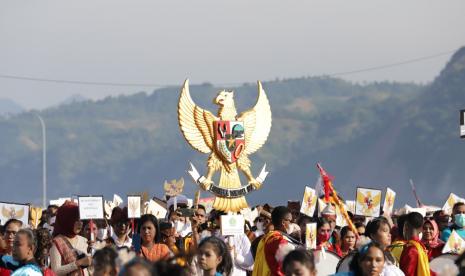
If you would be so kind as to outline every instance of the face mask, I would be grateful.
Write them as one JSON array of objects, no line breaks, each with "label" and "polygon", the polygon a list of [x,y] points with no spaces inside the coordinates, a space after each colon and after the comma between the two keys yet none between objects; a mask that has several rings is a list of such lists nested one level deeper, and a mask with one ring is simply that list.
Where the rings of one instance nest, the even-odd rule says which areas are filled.
[{"label": "face mask", "polygon": [[174,226],[176,230],[176,232],[180,233],[180,231],[181,233],[185,225],[184,222],[179,221],[175,221]]},{"label": "face mask", "polygon": [[99,240],[106,240],[107,238],[107,229],[105,228],[100,228],[98,229],[97,238]]},{"label": "face mask", "polygon": [[465,214],[456,214],[454,217],[454,221],[457,226],[461,228],[465,227]]},{"label": "face mask", "polygon": [[330,233],[324,233],[322,234],[318,234],[318,237],[317,238],[319,242],[324,242],[328,241],[330,237]]},{"label": "face mask", "polygon": [[264,223],[262,222],[257,222],[256,224],[257,230],[262,231],[264,230]]}]

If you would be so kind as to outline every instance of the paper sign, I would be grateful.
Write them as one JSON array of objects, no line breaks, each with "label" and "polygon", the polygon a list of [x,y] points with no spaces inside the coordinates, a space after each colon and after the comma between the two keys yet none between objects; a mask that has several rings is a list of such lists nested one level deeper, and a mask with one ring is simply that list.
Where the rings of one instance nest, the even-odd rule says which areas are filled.
[{"label": "paper sign", "polygon": [[465,109],[460,111],[460,136],[461,138],[465,138]]},{"label": "paper sign", "polygon": [[144,213],[147,214],[151,214],[158,218],[159,219],[163,219],[166,217],[167,211],[167,210],[155,201],[154,200],[150,200],[150,201],[145,203]]},{"label": "paper sign", "polygon": [[51,205],[55,205],[59,207],[63,205],[65,202],[66,201],[71,201],[71,198],[59,198],[55,200],[50,200],[49,203]]},{"label": "paper sign", "polygon": [[104,219],[104,209],[103,196],[79,196],[78,198],[79,212],[80,218],[81,220],[100,219]]},{"label": "paper sign", "polygon": [[307,224],[306,225],[306,239],[305,241],[307,250],[308,249],[316,249],[317,230],[317,223],[309,223]]},{"label": "paper sign", "polygon": [[382,194],[381,190],[362,188],[358,187],[356,195],[356,210],[355,214],[368,217],[377,217],[380,215],[381,199]]},{"label": "paper sign", "polygon": [[42,208],[40,207],[36,207],[30,206],[29,211],[30,209],[30,217],[31,225],[33,229],[36,229],[40,222],[40,220],[42,216]]},{"label": "paper sign", "polygon": [[206,213],[210,213],[213,208],[213,203],[215,198],[214,197],[211,197],[207,198],[200,198],[199,200],[199,204],[204,206],[206,210]]},{"label": "paper sign", "polygon": [[119,195],[115,194],[113,196],[113,202],[112,202],[114,207],[116,207],[120,206],[123,202],[123,200]]},{"label": "paper sign", "polygon": [[128,218],[140,218],[141,214],[141,196],[129,196],[127,197],[128,207]]},{"label": "paper sign", "polygon": [[464,239],[461,238],[455,230],[453,230],[451,234],[442,251],[443,254],[446,253],[462,254],[465,250],[465,243]]},{"label": "paper sign", "polygon": [[222,215],[221,218],[221,235],[225,236],[238,235],[243,234],[244,232],[244,217],[241,215]]},{"label": "paper sign", "polygon": [[170,182],[167,182],[165,179],[164,186],[165,194],[171,197],[174,197],[181,194],[183,190],[184,184],[184,179],[182,178],[179,180],[174,179]]},{"label": "paper sign", "polygon": [[426,217],[426,209],[424,208],[413,208],[409,206],[406,206],[405,210],[405,214],[407,214],[415,212],[419,213],[424,217]]},{"label": "paper sign", "polygon": [[23,225],[28,225],[29,223],[29,205],[25,204],[10,203],[0,202],[0,207],[1,213],[0,215],[1,225],[3,225],[10,219],[15,219],[19,220],[23,222]]},{"label": "paper sign", "polygon": [[449,196],[442,209],[443,210],[448,214],[451,214],[452,212],[453,206],[458,202],[465,202],[465,199],[461,198],[453,193],[452,192]]},{"label": "paper sign", "polygon": [[386,192],[383,207],[383,211],[387,214],[392,214],[393,209],[395,200],[396,194],[392,189],[388,188],[387,187]]},{"label": "paper sign", "polygon": [[[347,225],[347,222],[342,214],[341,210],[340,210],[339,206],[336,206],[336,225],[341,228]],[[347,206],[345,206],[346,211],[347,210]]]},{"label": "paper sign", "polygon": [[320,198],[318,198],[318,217],[321,217],[321,212],[326,208],[327,204]]},{"label": "paper sign", "polygon": [[353,214],[355,214],[355,201],[353,200],[346,200],[345,202],[347,207],[347,211],[349,211]]},{"label": "paper sign", "polygon": [[106,201],[105,199],[104,206],[104,210],[106,219],[110,219],[111,218],[112,210],[113,210],[115,206],[114,207],[113,202],[109,201]]},{"label": "paper sign", "polygon": [[259,215],[258,210],[255,208],[253,211],[249,208],[245,208],[240,211],[240,212],[244,217],[245,220],[249,222],[251,226],[254,226],[254,221]]},{"label": "paper sign", "polygon": [[309,187],[305,187],[300,213],[304,214],[310,217],[313,217],[313,213],[314,214],[317,201],[317,196],[315,190]]}]

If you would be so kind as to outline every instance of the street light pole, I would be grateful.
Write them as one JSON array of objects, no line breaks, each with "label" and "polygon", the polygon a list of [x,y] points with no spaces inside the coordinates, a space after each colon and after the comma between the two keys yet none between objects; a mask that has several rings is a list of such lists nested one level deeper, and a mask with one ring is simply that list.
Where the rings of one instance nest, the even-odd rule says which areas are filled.
[{"label": "street light pole", "polygon": [[46,201],[46,183],[47,185],[46,178],[46,130],[45,123],[41,116],[37,114],[34,115],[40,120],[40,121],[42,128],[43,151],[42,159],[43,163],[42,165],[43,173],[43,200],[42,202],[43,208],[47,208]]}]

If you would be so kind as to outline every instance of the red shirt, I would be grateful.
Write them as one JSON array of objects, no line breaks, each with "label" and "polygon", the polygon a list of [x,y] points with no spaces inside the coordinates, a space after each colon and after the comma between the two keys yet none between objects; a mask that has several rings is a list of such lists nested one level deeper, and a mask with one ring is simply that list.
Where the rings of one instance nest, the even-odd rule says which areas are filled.
[{"label": "red shirt", "polygon": [[5,268],[0,268],[0,276],[10,276],[12,271]]},{"label": "red shirt", "polygon": [[445,244],[441,244],[433,248],[425,248],[427,249],[427,253],[429,261],[430,261],[435,258],[441,255],[442,255],[442,251]]},{"label": "red shirt", "polygon": [[[402,252],[399,265],[400,265],[400,269],[404,272],[405,276],[422,276],[417,274],[418,256],[418,252],[415,246],[412,246],[407,243],[404,248],[403,252]],[[413,237],[412,240],[416,241],[421,244],[422,248],[424,249],[426,254],[426,249],[423,244],[418,237]],[[430,275],[432,276],[436,276],[436,273],[435,273],[430,270]]]}]

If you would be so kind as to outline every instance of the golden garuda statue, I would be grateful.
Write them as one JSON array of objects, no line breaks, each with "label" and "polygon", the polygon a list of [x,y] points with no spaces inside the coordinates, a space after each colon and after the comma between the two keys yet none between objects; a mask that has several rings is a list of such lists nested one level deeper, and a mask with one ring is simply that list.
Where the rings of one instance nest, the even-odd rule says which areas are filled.
[{"label": "golden garuda statue", "polygon": [[[248,156],[262,147],[266,141],[271,128],[271,110],[268,99],[259,81],[258,84],[258,98],[254,107],[240,114],[237,114],[234,101],[234,91],[220,91],[213,102],[219,106],[217,117],[208,111],[201,108],[194,103],[189,92],[189,82],[187,79],[182,88],[178,106],[178,118],[181,131],[188,142],[193,148],[203,153],[210,154],[207,165],[208,171],[206,176],[200,176],[193,164],[188,172],[200,187],[216,195],[213,207],[218,210],[229,211],[238,211],[248,206],[244,195],[253,190],[259,189],[263,183],[268,173],[265,164],[257,178],[253,176],[250,168],[251,162]],[[238,170],[243,172],[249,184],[242,187],[240,180]],[[219,185],[215,185],[212,179],[216,171],[220,171]]]}]

